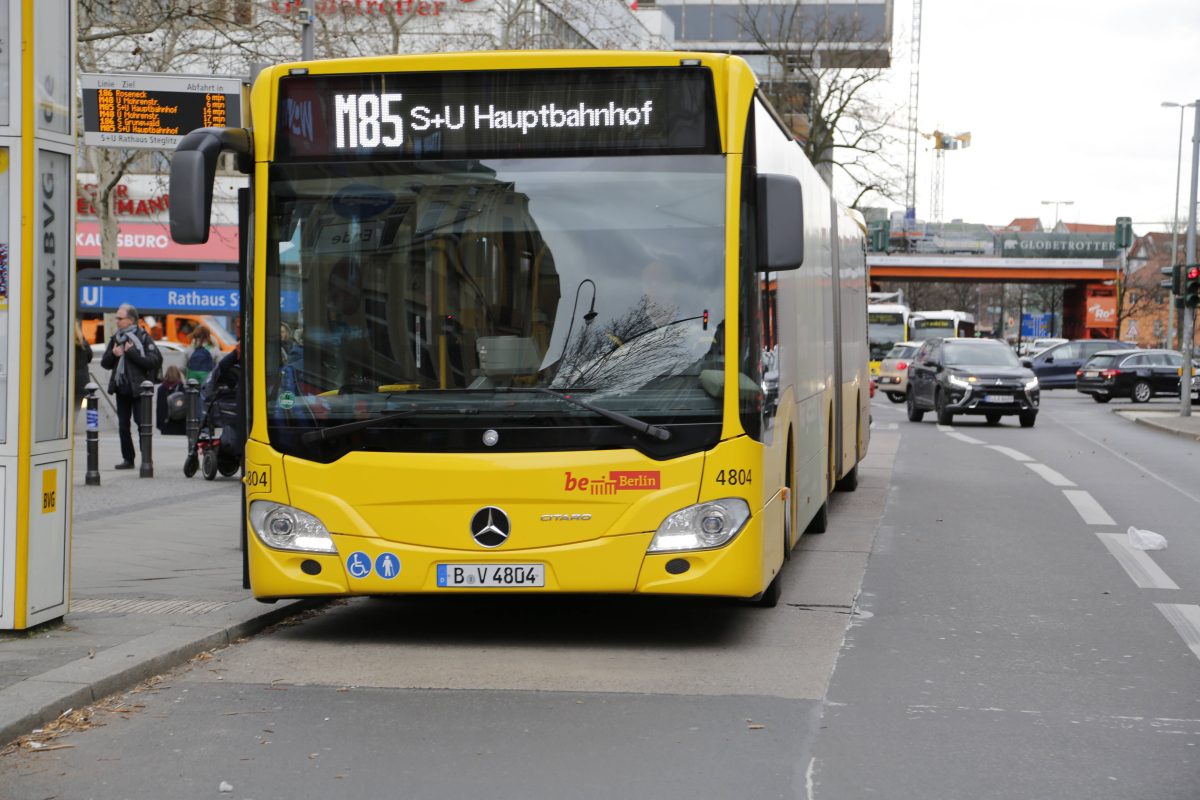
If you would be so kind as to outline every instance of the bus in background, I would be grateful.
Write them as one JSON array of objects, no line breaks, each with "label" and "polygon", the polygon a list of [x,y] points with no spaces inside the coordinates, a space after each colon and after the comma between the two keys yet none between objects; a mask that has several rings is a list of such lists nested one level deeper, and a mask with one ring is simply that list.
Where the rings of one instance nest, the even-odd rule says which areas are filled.
[{"label": "bus in background", "polygon": [[975,333],[975,317],[968,313],[950,310],[913,312],[910,318],[910,339],[914,341],[922,341],[928,338],[955,337],[973,337]]},{"label": "bus in background", "polygon": [[248,584],[258,599],[419,593],[564,592],[713,595],[777,603],[783,562],[801,532],[826,529],[831,491],[853,489],[869,440],[865,252],[862,217],[840,209],[742,59],[725,54],[550,51],[393,56],[286,64],[262,70],[251,91],[253,130],[205,128],[184,136],[171,164],[171,228],[176,242],[199,243],[207,236],[214,166],[222,150],[234,151],[254,182],[245,364],[249,429],[244,475]]},{"label": "bus in background", "polygon": [[871,375],[878,376],[880,363],[895,345],[909,339],[910,311],[906,305],[899,303],[873,303],[868,305],[867,311],[870,370]]}]

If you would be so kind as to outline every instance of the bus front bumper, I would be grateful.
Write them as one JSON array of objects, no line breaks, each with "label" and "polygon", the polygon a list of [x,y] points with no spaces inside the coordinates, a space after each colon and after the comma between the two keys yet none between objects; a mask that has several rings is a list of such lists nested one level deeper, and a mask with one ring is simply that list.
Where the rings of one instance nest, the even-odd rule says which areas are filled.
[{"label": "bus front bumper", "polygon": [[[681,594],[751,598],[761,592],[768,581],[764,577],[761,514],[753,514],[732,541],[717,549],[668,553],[646,553],[654,532],[613,535],[587,542],[532,549],[469,551],[407,546],[379,539],[333,533],[336,554],[285,551],[269,548],[251,532],[248,543],[251,586],[256,599],[332,596],[368,596],[397,594],[562,593]],[[480,567],[536,568],[517,575],[522,582],[540,576],[542,585],[446,585],[456,566],[482,574],[494,574],[494,570],[478,571]]]}]

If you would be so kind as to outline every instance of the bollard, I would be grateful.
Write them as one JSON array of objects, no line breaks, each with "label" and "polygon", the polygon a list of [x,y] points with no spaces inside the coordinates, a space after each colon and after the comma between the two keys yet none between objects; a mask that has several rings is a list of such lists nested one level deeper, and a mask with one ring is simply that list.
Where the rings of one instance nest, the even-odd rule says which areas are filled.
[{"label": "bollard", "polygon": [[97,395],[98,387],[95,382],[89,381],[85,388],[87,397],[86,404],[86,453],[87,467],[85,477],[85,484],[97,486],[102,482],[98,466],[99,459],[98,446],[98,430],[99,426],[98,399]]},{"label": "bollard", "polygon": [[142,382],[140,386],[139,411],[140,422],[139,422],[141,461],[139,477],[144,478],[153,478],[152,443],[153,421],[153,404],[154,386],[151,381],[147,380]]},{"label": "bollard", "polygon": [[193,378],[189,378],[186,382],[185,392],[186,402],[186,413],[185,430],[190,454],[194,451],[198,437],[200,424],[199,419],[199,382]]}]

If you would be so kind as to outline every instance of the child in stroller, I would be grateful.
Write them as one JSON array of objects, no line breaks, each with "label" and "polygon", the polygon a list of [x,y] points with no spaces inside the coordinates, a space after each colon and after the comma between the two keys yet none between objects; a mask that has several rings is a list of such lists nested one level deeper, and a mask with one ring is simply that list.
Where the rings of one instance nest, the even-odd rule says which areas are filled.
[{"label": "child in stroller", "polygon": [[240,345],[224,357],[208,376],[200,390],[199,430],[194,439],[189,439],[189,451],[184,466],[184,475],[191,478],[200,467],[206,480],[213,480],[218,473],[226,477],[233,476],[241,468],[244,446],[240,397]]}]

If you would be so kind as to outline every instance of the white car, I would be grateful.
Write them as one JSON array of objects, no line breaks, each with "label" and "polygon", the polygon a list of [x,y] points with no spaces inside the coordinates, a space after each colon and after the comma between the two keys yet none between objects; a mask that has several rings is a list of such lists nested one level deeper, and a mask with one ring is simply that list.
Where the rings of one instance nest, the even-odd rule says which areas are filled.
[{"label": "white car", "polygon": [[1055,345],[1065,343],[1069,339],[1053,337],[1055,338],[1044,338],[1034,339],[1026,351],[1025,356],[1031,358],[1044,350]]},{"label": "white car", "polygon": [[[165,340],[156,340],[155,344],[163,355],[163,374],[171,366],[176,366],[186,373],[187,348],[176,342]],[[110,371],[101,367],[100,362],[106,349],[107,344],[94,344],[90,346],[93,354],[92,360],[88,365],[89,374],[97,384],[101,393],[107,392]]]}]

